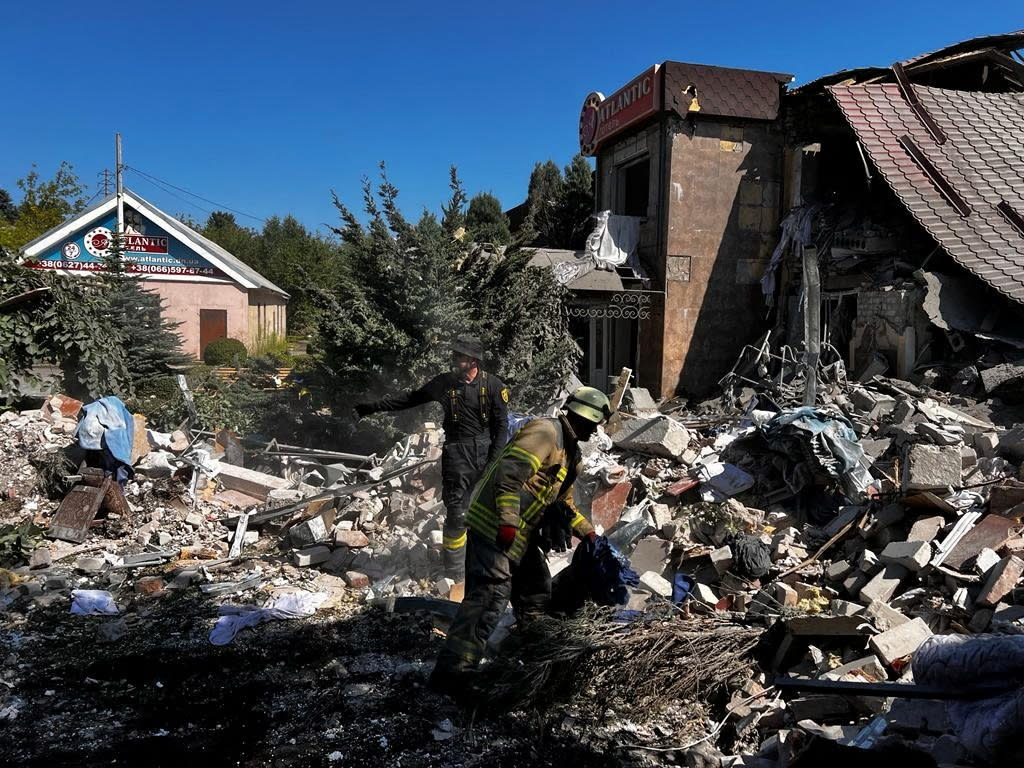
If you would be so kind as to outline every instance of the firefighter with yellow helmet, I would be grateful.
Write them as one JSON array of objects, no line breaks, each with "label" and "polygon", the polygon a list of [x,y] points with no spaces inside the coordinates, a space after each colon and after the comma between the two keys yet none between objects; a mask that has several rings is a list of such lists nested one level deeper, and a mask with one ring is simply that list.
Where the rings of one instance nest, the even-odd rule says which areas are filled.
[{"label": "firefighter with yellow helmet", "polygon": [[597,538],[593,527],[573,504],[573,487],[580,460],[580,443],[587,442],[611,414],[608,396],[593,387],[580,387],[566,400],[560,413],[554,418],[540,418],[527,422],[487,467],[472,494],[467,515],[468,536],[465,594],[431,678],[433,687],[451,692],[460,692],[465,674],[473,671],[482,657],[487,640],[496,627],[510,600],[520,625],[544,613],[551,595],[551,577],[539,538],[550,530],[568,529],[590,547]]}]

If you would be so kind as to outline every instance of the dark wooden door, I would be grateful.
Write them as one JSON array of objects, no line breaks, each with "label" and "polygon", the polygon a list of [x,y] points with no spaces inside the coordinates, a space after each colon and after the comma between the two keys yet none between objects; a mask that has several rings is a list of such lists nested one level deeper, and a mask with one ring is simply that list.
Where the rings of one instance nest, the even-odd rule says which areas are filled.
[{"label": "dark wooden door", "polygon": [[227,337],[227,310],[200,309],[200,357],[201,359],[207,345],[214,340]]}]

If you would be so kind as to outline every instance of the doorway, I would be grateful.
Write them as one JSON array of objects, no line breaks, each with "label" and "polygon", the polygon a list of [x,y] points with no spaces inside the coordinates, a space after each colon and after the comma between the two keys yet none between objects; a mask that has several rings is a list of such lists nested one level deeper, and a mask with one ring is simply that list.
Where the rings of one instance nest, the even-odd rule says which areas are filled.
[{"label": "doorway", "polygon": [[227,310],[200,309],[200,344],[199,357],[202,359],[206,346],[214,340],[227,337]]}]

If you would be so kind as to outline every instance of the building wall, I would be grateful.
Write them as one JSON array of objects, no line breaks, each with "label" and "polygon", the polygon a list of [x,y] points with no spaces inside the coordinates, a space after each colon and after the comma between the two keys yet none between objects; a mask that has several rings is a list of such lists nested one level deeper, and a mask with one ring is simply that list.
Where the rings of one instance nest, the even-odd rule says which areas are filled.
[{"label": "building wall", "polygon": [[250,346],[255,345],[258,339],[272,336],[276,336],[283,339],[286,335],[287,327],[287,300],[280,296],[269,291],[261,290],[254,290],[249,293],[249,300],[248,316],[249,320]]},{"label": "building wall", "polygon": [[[665,117],[651,123],[619,138],[602,149],[597,156],[596,198],[597,210],[610,210],[614,213],[621,213],[617,175],[621,169],[644,157],[648,158],[650,165],[647,215],[641,220],[638,256],[658,288],[664,283],[664,234],[663,207],[661,199],[661,181],[667,168],[662,139]],[[650,318],[639,320],[635,384],[656,391],[660,388],[662,337],[664,324],[660,296],[651,294]]]},{"label": "building wall", "polygon": [[662,365],[659,394],[665,398],[675,393],[702,394],[713,391],[719,378],[733,366],[742,347],[762,333],[765,305],[758,285],[777,237],[779,216],[784,137],[774,123],[723,120],[701,117],[689,122],[672,117],[667,134],[668,172],[664,189],[667,215],[664,262],[665,292],[662,335]]},{"label": "building wall", "polygon": [[194,282],[179,282],[147,280],[144,287],[159,294],[163,300],[165,317],[169,320],[182,323],[176,331],[182,336],[182,351],[196,359],[200,359],[200,309],[222,309],[227,311],[227,335],[249,345],[249,300],[246,290],[233,284]]}]

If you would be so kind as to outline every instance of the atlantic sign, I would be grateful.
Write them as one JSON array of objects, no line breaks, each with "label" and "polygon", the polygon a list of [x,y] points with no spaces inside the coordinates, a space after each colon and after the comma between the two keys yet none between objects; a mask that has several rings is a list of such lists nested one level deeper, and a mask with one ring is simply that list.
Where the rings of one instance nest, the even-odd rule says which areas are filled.
[{"label": "atlantic sign", "polygon": [[581,110],[579,131],[581,154],[593,155],[604,140],[630,126],[646,118],[660,110],[662,101],[661,68],[656,64],[606,99],[600,92],[594,92],[588,95]]}]

